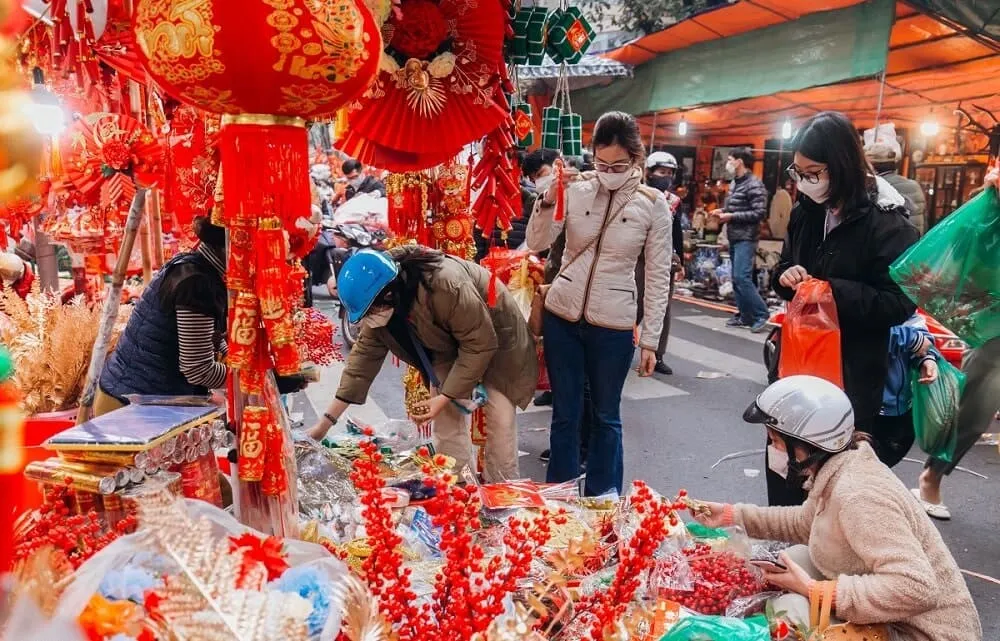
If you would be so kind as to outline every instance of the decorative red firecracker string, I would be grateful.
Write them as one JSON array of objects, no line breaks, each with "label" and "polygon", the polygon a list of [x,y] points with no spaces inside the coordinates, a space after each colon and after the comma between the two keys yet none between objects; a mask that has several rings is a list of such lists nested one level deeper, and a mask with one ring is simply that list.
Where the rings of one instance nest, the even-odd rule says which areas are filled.
[{"label": "decorative red firecracker string", "polygon": [[337,361],[343,361],[343,356],[337,348],[335,341],[336,328],[330,319],[316,308],[312,307],[303,309],[304,317],[297,325],[297,343],[304,359],[320,366],[328,366]]},{"label": "decorative red firecracker string", "polygon": [[135,515],[127,515],[112,528],[108,528],[96,511],[92,509],[83,514],[73,514],[70,507],[78,503],[71,479],[67,478],[63,486],[47,486],[44,493],[45,503],[40,507],[22,515],[15,527],[14,562],[25,561],[41,548],[51,546],[64,555],[74,570],[119,537],[134,531],[136,524]]},{"label": "decorative red firecracker string", "polygon": [[564,220],[566,203],[566,192],[563,180],[565,168],[563,160],[560,158],[555,160],[553,165],[555,177],[556,195],[554,218],[555,222],[560,222]]}]

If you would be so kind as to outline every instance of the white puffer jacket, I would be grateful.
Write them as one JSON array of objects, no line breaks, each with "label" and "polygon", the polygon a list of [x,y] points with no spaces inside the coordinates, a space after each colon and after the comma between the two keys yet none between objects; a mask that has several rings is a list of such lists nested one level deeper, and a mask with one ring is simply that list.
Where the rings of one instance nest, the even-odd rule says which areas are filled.
[{"label": "white puffer jacket", "polygon": [[[637,317],[636,263],[640,252],[645,252],[644,312],[639,344],[646,349],[656,350],[669,298],[669,284],[672,248],[672,218],[664,193],[641,184],[641,171],[636,169],[625,186],[613,193],[602,187],[595,174],[586,174],[567,188],[565,221],[553,221],[554,207],[545,205],[538,197],[527,228],[526,241],[531,251],[546,251],[566,226],[566,245],[562,259],[562,269],[546,295],[546,310],[565,320],[575,322],[584,319],[592,325],[611,329],[632,330]],[[599,236],[607,220],[606,232]]]}]

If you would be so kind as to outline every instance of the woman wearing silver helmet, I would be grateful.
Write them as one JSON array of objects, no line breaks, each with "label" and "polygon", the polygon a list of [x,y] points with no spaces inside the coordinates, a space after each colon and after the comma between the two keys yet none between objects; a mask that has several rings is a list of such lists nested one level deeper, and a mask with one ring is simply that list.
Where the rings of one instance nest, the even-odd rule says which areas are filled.
[{"label": "woman wearing silver helmet", "polygon": [[957,565],[930,519],[902,482],[877,458],[865,434],[855,431],[852,405],[844,392],[830,382],[812,376],[791,376],[769,386],[744,413],[744,421],[765,425],[770,438],[768,465],[774,472],[809,493],[802,506],[772,507],[710,503],[697,505],[696,518],[709,527],[741,525],[750,537],[799,544],[782,553],[777,564],[762,565],[767,581],[790,593],[774,605],[797,625],[814,627],[824,612],[853,626],[876,626],[866,631],[870,637],[897,641],[978,641],[983,638],[980,620],[970,594]]}]

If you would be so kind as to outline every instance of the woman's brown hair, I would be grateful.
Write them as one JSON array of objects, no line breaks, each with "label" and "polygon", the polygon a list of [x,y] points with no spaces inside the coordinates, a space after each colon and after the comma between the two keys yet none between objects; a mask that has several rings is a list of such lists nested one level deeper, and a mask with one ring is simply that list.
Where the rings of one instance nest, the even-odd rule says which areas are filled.
[{"label": "woman's brown hair", "polygon": [[602,115],[595,124],[591,142],[594,149],[614,145],[619,145],[627,151],[635,164],[640,165],[645,157],[645,148],[643,144],[638,124],[634,117],[621,111],[611,111]]}]

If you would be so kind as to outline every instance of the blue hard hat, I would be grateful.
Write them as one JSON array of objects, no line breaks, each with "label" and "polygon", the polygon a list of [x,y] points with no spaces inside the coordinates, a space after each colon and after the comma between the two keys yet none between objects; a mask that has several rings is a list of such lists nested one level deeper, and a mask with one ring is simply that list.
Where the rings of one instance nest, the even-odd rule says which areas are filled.
[{"label": "blue hard hat", "polygon": [[346,308],[350,322],[357,323],[367,312],[380,293],[398,274],[399,266],[387,253],[364,248],[349,258],[345,262],[337,278],[337,287],[341,302]]}]

